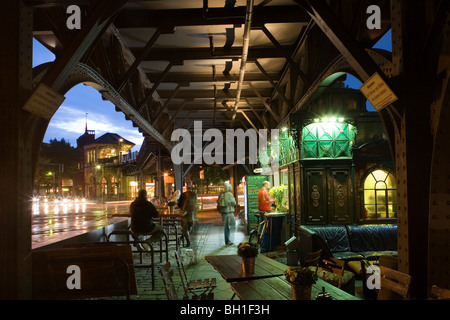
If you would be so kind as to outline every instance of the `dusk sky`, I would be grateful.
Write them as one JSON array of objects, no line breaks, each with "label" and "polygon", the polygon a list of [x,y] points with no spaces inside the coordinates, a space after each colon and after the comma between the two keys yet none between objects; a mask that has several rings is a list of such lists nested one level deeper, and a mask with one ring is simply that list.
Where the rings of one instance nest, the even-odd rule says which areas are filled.
[{"label": "dusk sky", "polygon": [[[87,112],[87,125],[89,130],[95,130],[96,138],[108,132],[116,133],[128,140],[136,144],[132,151],[139,151],[144,138],[137,128],[133,127],[131,121],[126,120],[124,114],[120,112],[116,112],[113,104],[108,101],[103,101],[99,92],[91,87],[80,84],[73,88],[65,95],[66,99],[50,121],[46,134],[43,141],[48,143],[50,139],[55,139],[60,140],[63,138],[76,148],[76,139],[85,132],[86,114]],[[33,67],[54,60],[55,56],[37,41],[33,39]],[[390,31],[373,47],[391,51],[391,33]],[[352,76],[348,75],[346,83],[349,87],[357,89],[361,86],[361,82]]]},{"label": "dusk sky", "polygon": [[[137,128],[133,127],[132,122],[125,119],[125,115],[121,112],[116,112],[113,104],[108,101],[103,101],[99,92],[91,87],[81,84],[74,87],[65,95],[66,99],[51,119],[44,137],[44,142],[48,142],[52,139],[60,140],[63,138],[76,148],[76,139],[85,132],[86,120],[86,112],[87,114],[87,125],[89,130],[95,130],[96,138],[108,132],[116,133],[128,140],[136,144],[132,151],[139,151],[144,138]],[[37,41],[33,39],[33,67],[54,60],[55,56]]]}]

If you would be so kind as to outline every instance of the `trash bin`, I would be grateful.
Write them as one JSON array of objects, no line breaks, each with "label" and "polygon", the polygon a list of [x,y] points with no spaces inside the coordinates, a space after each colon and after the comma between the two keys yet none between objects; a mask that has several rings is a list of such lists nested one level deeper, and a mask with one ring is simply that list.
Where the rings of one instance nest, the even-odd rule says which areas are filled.
[{"label": "trash bin", "polygon": [[260,250],[261,253],[274,251],[277,247],[277,246],[281,244],[281,234],[282,230],[283,222],[285,215],[284,213],[266,213],[265,218],[267,222],[262,244]]}]

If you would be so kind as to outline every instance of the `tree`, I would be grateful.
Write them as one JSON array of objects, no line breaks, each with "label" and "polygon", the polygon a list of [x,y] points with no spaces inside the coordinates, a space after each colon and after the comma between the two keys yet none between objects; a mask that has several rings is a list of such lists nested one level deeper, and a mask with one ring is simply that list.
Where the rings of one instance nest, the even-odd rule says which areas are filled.
[{"label": "tree", "polygon": [[[77,172],[76,157],[76,149],[69,144],[63,137],[59,142],[57,139],[52,139],[47,143],[42,143],[35,174],[35,185],[38,189],[41,183],[49,184],[53,184],[67,178],[72,179]],[[50,171],[53,174],[49,174]],[[56,174],[56,177],[53,175]]]},{"label": "tree", "polygon": [[215,167],[208,167],[205,171],[205,179],[209,182],[207,183],[211,183],[215,185],[220,184],[227,180],[229,180],[229,172],[226,170],[222,170],[221,168]]}]

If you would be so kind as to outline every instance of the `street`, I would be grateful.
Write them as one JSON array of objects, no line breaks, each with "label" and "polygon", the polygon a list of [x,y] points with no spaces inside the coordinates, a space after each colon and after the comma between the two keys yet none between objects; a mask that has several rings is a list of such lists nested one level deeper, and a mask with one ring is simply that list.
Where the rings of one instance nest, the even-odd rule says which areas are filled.
[{"label": "street", "polygon": [[51,202],[50,203],[38,202],[33,203],[32,214],[32,248],[64,239],[109,225],[126,219],[123,217],[115,217],[112,215],[128,213],[129,209],[130,201],[121,201],[119,202],[107,202],[102,204],[90,202],[61,202],[57,203]]},{"label": "street", "polygon": [[[132,201],[110,201],[103,204],[94,202],[75,202],[74,200],[57,202],[51,201],[47,202],[41,201],[32,202],[32,247],[34,248],[81,234],[127,219],[126,217],[116,217],[115,215],[125,214],[129,213],[129,206]],[[216,205],[217,197],[207,197],[199,197],[199,207],[204,210],[208,210],[215,209]],[[208,215],[199,213],[198,218],[204,218],[208,219]],[[243,205],[243,199],[239,197],[240,204]]]}]

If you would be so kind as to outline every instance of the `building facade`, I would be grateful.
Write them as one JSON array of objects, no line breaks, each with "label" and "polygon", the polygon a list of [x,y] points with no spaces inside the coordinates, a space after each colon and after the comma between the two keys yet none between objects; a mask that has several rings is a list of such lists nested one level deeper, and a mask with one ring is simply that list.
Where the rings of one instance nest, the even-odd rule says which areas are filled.
[{"label": "building facade", "polygon": [[291,115],[279,128],[279,168],[275,171],[266,173],[273,174],[273,185],[284,185],[288,187],[285,202],[291,217],[291,230],[295,235],[300,225],[308,225],[386,223],[396,223],[397,216],[396,183],[389,145],[378,113],[367,110],[365,97],[357,90],[342,88],[333,88],[311,101],[309,108]]},{"label": "building facade", "polygon": [[135,176],[128,175],[124,172],[124,168],[137,159],[138,151],[132,152],[131,151],[135,144],[123,138],[119,135],[115,133],[106,133],[98,138],[95,138],[95,131],[86,129],[85,133],[77,140],[77,166],[78,170],[76,191],[80,194],[89,199],[94,199],[103,201],[108,200],[124,200],[133,198],[137,195],[138,185]]}]

